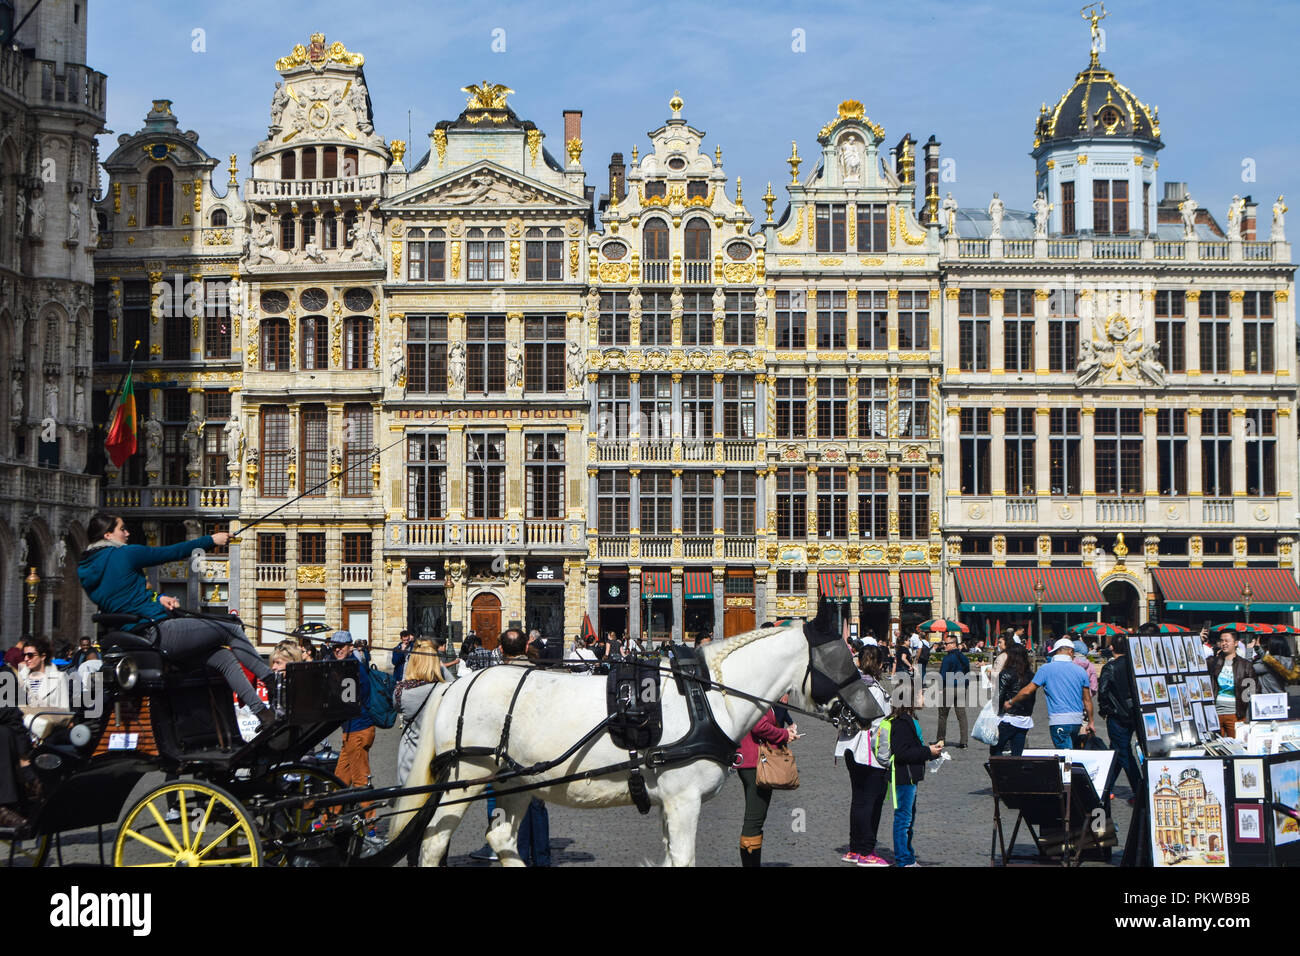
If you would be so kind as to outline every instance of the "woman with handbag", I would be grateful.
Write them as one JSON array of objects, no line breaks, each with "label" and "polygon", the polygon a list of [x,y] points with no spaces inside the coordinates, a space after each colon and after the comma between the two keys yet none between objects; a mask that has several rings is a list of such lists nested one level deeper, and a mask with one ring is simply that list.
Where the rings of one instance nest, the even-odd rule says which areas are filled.
[{"label": "woman with handbag", "polygon": [[[750,732],[742,737],[735,764],[745,794],[745,813],[740,839],[741,866],[746,867],[761,867],[761,851],[763,840],[763,829],[773,789],[794,789],[798,780],[793,758],[786,747],[789,742],[798,738],[797,727],[793,722],[787,729],[777,725],[773,711],[769,709]],[[759,779],[760,761],[765,764],[762,786]]]},{"label": "woman with handbag", "polygon": [[882,716],[855,733],[841,731],[835,747],[835,757],[844,756],[851,783],[850,828],[849,850],[840,860],[860,866],[889,866],[888,861],[876,854],[877,834],[885,795],[888,788],[888,768],[876,758],[874,745],[888,705],[886,693],[879,683],[885,660],[884,650],[877,646],[865,646],[860,654],[858,665],[870,693],[880,707]]},{"label": "woman with handbag", "polygon": [[1016,697],[1020,690],[1032,682],[1033,672],[1026,650],[1022,645],[1010,643],[1006,645],[1004,665],[997,679],[997,698],[994,713],[999,716],[997,742],[990,747],[990,756],[1006,755],[1020,756],[1024,749],[1028,732],[1033,726],[1032,716],[1035,700],[1033,693],[1007,710],[1003,705]]}]

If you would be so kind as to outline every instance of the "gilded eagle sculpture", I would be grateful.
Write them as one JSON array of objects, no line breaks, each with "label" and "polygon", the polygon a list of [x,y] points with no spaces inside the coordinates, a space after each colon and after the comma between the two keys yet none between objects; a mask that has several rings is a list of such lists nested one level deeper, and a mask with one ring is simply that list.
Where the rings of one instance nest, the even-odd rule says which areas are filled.
[{"label": "gilded eagle sculpture", "polygon": [[468,85],[461,90],[469,95],[466,110],[501,110],[507,108],[506,97],[516,92],[503,84],[490,84],[485,81],[478,85]]}]

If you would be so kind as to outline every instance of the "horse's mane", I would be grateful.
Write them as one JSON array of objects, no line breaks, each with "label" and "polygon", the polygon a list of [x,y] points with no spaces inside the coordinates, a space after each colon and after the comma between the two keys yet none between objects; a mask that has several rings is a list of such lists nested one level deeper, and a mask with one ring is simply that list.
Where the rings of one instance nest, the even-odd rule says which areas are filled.
[{"label": "horse's mane", "polygon": [[730,638],[717,647],[705,646],[705,658],[713,679],[716,683],[722,684],[721,664],[729,655],[755,641],[790,629],[783,627],[767,627]]}]

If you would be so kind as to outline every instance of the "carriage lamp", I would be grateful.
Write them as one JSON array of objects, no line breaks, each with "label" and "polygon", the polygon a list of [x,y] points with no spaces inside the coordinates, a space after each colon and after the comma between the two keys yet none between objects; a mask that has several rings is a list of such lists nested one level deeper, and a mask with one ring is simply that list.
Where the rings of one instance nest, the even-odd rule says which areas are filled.
[{"label": "carriage lamp", "polygon": [[29,574],[25,580],[28,613],[27,632],[28,636],[35,636],[35,619],[36,607],[41,579],[32,565],[29,569]]},{"label": "carriage lamp", "polygon": [[1041,581],[1036,581],[1033,587],[1033,590],[1035,599],[1036,613],[1035,635],[1041,646],[1044,641],[1042,619],[1042,610],[1043,600],[1045,593],[1045,588]]},{"label": "carriage lamp", "polygon": [[1250,585],[1248,583],[1242,588],[1241,595],[1243,601],[1245,620],[1246,625],[1250,623],[1250,613],[1253,595]]}]

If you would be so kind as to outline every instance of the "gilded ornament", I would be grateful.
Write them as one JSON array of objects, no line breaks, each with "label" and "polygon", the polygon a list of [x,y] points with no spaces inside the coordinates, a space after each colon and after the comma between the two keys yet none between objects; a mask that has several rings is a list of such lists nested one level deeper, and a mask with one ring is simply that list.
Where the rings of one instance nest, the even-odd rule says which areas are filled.
[{"label": "gilded ornament", "polygon": [[438,156],[438,165],[440,169],[444,165],[447,146],[447,134],[445,129],[436,129],[433,134],[433,143]]},{"label": "gilded ornament", "polygon": [[390,151],[393,157],[393,162],[397,165],[403,165],[404,156],[406,149],[406,145],[405,141],[394,139],[389,144]]},{"label": "gilded ornament", "polygon": [[393,275],[394,281],[398,280],[401,275],[401,264],[403,243],[399,241],[393,241],[391,244]]},{"label": "gilded ornament", "polygon": [[461,251],[461,244],[458,240],[451,242],[451,258],[449,278],[455,279],[460,277]]},{"label": "gilded ornament", "polygon": [[[924,233],[914,236],[910,234],[907,224],[907,210],[899,208],[898,217],[898,225],[903,239],[906,244],[914,246],[924,244],[926,237]],[[923,260],[919,263],[910,262],[906,264],[924,264]]]},{"label": "gilded ornament", "polygon": [[542,138],[542,132],[538,129],[534,128],[529,130],[526,135],[526,139],[527,147],[530,153],[531,165],[535,166],[537,162],[539,150]]},{"label": "gilded ornament", "polygon": [[569,161],[569,165],[575,166],[580,164],[580,160],[583,148],[583,141],[579,138],[570,138],[566,143],[566,150]]}]

